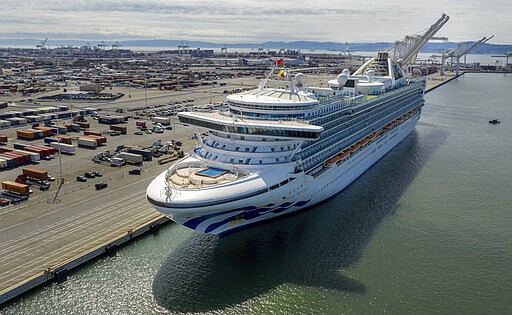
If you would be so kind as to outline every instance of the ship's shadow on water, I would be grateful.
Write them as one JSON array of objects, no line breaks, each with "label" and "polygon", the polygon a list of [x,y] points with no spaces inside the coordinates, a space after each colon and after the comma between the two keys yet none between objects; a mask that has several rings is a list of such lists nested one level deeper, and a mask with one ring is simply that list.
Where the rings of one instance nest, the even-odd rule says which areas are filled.
[{"label": "ship's shadow on water", "polygon": [[173,312],[201,312],[217,310],[236,305],[252,298],[257,297],[285,283],[290,283],[338,291],[346,291],[356,294],[364,294],[367,288],[365,284],[343,275],[343,269],[358,261],[365,246],[369,241],[375,229],[382,219],[393,214],[397,207],[398,200],[438,146],[444,142],[447,135],[438,130],[423,127],[420,133],[417,129],[399,145],[340,194],[320,204],[301,212],[247,228],[220,238],[215,236],[195,233],[168,257],[157,273],[152,286],[157,303]]}]

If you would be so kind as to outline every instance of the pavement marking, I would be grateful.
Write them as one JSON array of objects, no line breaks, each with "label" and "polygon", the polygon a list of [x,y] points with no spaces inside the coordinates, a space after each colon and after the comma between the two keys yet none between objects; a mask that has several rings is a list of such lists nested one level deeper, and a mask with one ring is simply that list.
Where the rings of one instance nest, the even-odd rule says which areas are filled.
[{"label": "pavement marking", "polygon": [[[79,205],[89,201],[93,199],[97,199],[99,195],[100,196],[104,196],[107,194],[109,194],[114,191],[118,191],[134,185],[139,184],[145,181],[151,180],[154,178],[145,178],[135,182],[116,188],[112,189],[107,192],[104,193],[84,200],[81,200],[72,204],[66,205],[66,207]],[[36,220],[55,213],[61,211],[66,210],[66,208],[61,206],[63,206],[66,204],[59,204],[62,205],[55,210],[54,210],[33,218],[27,220],[10,226],[6,228],[2,229],[0,229],[0,233],[9,230],[13,228],[27,223],[28,222]]]}]

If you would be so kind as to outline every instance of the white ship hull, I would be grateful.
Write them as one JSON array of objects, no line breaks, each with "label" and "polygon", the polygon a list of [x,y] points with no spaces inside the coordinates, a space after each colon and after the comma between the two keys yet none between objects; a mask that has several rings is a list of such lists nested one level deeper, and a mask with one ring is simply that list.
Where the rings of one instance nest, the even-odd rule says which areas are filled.
[{"label": "white ship hull", "polygon": [[[338,165],[334,163],[327,169],[315,177],[302,173],[294,174],[294,179],[281,187],[250,197],[218,204],[179,209],[163,203],[158,205],[150,200],[155,208],[176,222],[201,232],[220,235],[260,221],[266,220],[312,206],[340,192],[362,174],[413,131],[421,113],[417,111],[414,115],[391,130],[383,134]],[[148,200],[152,190],[164,185],[165,177],[165,172],[158,176],[148,188]]]}]

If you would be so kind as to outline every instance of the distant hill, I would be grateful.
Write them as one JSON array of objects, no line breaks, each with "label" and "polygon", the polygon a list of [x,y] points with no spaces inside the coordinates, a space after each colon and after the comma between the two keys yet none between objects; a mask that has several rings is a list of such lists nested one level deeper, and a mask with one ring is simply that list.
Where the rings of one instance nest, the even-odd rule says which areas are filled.
[{"label": "distant hill", "polygon": [[[311,50],[344,51],[346,48],[346,43],[305,41],[279,42],[270,41],[261,43],[235,43],[229,44],[200,41],[164,40],[128,40],[119,42],[124,47],[146,47],[150,48],[153,47],[174,49],[184,43],[192,48],[197,48],[208,49],[224,47],[231,49],[243,48],[246,49],[256,49],[260,48],[276,50],[280,48],[306,51]],[[375,42],[373,43],[348,43],[348,47],[350,51],[369,51],[373,52],[393,46],[391,42]],[[512,51],[512,45],[499,45],[485,43],[471,53],[490,54],[501,54]],[[22,47],[35,48],[40,42],[40,40],[30,39],[0,39],[0,47]],[[52,48],[62,46],[82,46],[88,44],[95,46],[103,43],[99,41],[71,40],[48,40],[46,45]],[[428,53],[438,53],[454,47],[459,43],[451,42],[430,42],[425,45],[421,51]],[[104,44],[111,45],[107,40]]]}]

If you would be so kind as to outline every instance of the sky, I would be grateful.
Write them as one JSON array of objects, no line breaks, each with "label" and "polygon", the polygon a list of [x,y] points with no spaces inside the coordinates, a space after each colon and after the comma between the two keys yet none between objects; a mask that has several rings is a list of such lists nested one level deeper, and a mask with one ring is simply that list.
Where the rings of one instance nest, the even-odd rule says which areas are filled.
[{"label": "sky", "polygon": [[227,44],[234,43],[259,43],[267,41],[291,41],[302,40],[311,41],[356,42],[395,41],[406,35],[424,31],[444,13],[450,16],[450,20],[437,35],[446,37],[453,42],[477,40],[485,36],[496,35],[489,43],[496,44],[512,44],[512,0],[438,0],[418,1],[388,0],[384,1],[368,0],[317,0],[313,1],[295,0],[272,1],[268,0],[210,0],[8,0],[0,0],[0,39],[42,39],[47,37],[51,39],[109,40],[154,39],[196,40]]}]

